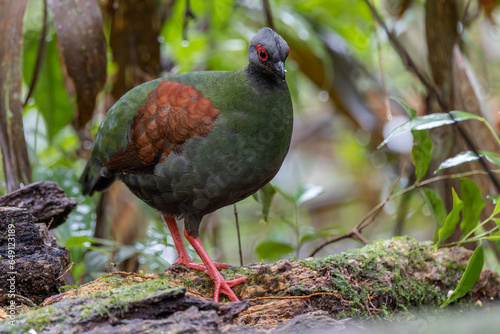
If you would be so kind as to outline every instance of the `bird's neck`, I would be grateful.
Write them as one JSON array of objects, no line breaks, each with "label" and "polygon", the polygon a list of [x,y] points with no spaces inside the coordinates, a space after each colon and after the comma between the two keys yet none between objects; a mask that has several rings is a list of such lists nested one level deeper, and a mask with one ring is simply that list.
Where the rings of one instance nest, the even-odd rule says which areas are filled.
[{"label": "bird's neck", "polygon": [[271,91],[275,89],[286,88],[287,86],[286,81],[280,78],[276,75],[268,72],[264,72],[256,67],[249,64],[245,69],[246,76],[257,90],[267,91]]}]

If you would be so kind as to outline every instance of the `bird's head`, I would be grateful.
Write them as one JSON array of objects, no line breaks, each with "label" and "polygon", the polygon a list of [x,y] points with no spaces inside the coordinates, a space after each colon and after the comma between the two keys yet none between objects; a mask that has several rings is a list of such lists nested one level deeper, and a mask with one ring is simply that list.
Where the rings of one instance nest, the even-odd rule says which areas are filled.
[{"label": "bird's head", "polygon": [[284,64],[289,52],[289,46],[283,38],[270,28],[265,27],[259,30],[250,42],[248,51],[249,61],[249,65],[261,73],[275,75],[284,80],[285,78],[285,72]]}]

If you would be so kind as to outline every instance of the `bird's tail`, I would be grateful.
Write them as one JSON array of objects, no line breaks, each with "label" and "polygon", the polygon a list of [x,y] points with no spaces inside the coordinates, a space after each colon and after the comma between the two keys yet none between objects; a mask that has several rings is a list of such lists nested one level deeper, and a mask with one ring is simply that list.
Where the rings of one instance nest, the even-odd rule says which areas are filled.
[{"label": "bird's tail", "polygon": [[82,195],[92,195],[96,191],[103,191],[107,189],[115,180],[115,175],[102,165],[98,158],[92,154],[81,176],[79,181],[82,186]]}]

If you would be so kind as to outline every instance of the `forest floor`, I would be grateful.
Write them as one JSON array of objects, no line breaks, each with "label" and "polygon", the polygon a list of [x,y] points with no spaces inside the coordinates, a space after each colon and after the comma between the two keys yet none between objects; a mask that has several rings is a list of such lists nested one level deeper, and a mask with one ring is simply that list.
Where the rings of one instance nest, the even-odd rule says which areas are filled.
[{"label": "forest floor", "polygon": [[329,332],[367,333],[367,323],[412,321],[420,328],[425,317],[415,313],[422,310],[434,318],[441,312],[458,314],[460,319],[466,313],[492,309],[500,296],[500,276],[486,268],[471,292],[446,311],[439,311],[439,307],[455,287],[466,267],[472,252],[458,246],[436,250],[429,242],[419,242],[410,237],[399,237],[374,242],[363,248],[325,257],[265,264],[258,263],[242,267],[233,267],[221,271],[227,280],[247,276],[247,282],[233,288],[241,302],[231,303],[223,296],[220,303],[213,302],[213,285],[207,275],[189,269],[182,265],[174,265],[163,274],[115,273],[79,287],[68,287],[65,292],[45,299],[42,306],[29,308],[25,306],[12,325],[6,313],[0,324],[0,333],[52,333],[155,333],[159,332],[190,333],[198,332],[209,333],[269,333],[319,332],[327,328]]}]

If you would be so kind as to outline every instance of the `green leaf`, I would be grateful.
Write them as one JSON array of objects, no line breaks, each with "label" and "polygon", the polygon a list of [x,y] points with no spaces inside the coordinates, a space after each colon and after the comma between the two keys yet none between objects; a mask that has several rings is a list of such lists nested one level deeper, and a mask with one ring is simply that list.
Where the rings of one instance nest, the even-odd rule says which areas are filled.
[{"label": "green leaf", "polygon": [[412,156],[415,166],[416,182],[422,180],[426,173],[429,167],[433,147],[433,143],[431,138],[427,130],[413,130],[412,133],[414,140],[415,144],[412,148]]},{"label": "green leaf", "polygon": [[297,205],[299,205],[311,200],[319,196],[324,190],[324,188],[320,186],[306,185],[302,185],[295,191],[294,196],[294,200]]},{"label": "green leaf", "polygon": [[424,130],[433,128],[445,125],[455,123],[448,114],[444,113],[436,113],[432,114],[414,118],[407,122],[394,129],[377,148],[379,149],[388,142],[393,139],[400,134],[407,131],[414,130]]},{"label": "green leaf", "polygon": [[480,150],[479,152],[481,156],[487,157],[485,158],[492,163],[496,164],[496,165],[500,166],[500,154],[498,153],[487,151]]},{"label": "green leaf", "polygon": [[463,177],[460,181],[461,189],[461,193],[463,204],[462,221],[460,227],[464,235],[466,235],[470,232],[476,227],[479,222],[479,217],[482,210],[485,206],[485,202],[482,197],[481,190],[474,181]]},{"label": "green leaf", "polygon": [[399,98],[395,97],[392,97],[390,98],[399,104],[400,104],[410,119],[414,119],[415,118],[417,113],[416,110],[410,107],[406,104],[406,102]]},{"label": "green leaf", "polygon": [[484,264],[484,251],[481,243],[475,250],[472,256],[469,261],[466,269],[456,288],[450,296],[444,303],[442,306],[445,306],[454,301],[464,296],[472,288],[479,278]]},{"label": "green leaf", "polygon": [[457,166],[472,161],[476,161],[480,157],[484,157],[490,162],[500,166],[500,154],[494,152],[479,150],[479,157],[475,153],[472,151],[467,151],[461,152],[455,156],[444,161],[440,165],[436,170],[434,174],[444,169]]},{"label": "green leaf", "polygon": [[[377,148],[380,148],[388,142],[393,139],[398,135],[404,132],[412,130],[424,130],[438,127],[451,124],[461,121],[473,119],[475,120],[484,121],[481,117],[467,112],[459,111],[452,111],[449,113],[436,113],[419,117],[414,118],[407,122],[394,129],[388,136]],[[450,115],[450,113],[453,117],[453,120]]]},{"label": "green leaf", "polygon": [[436,243],[436,247],[439,248],[441,242],[442,242],[447,238],[452,235],[458,222],[460,217],[460,213],[463,207],[463,203],[458,196],[452,187],[453,201],[453,208],[451,212],[447,216],[443,226],[439,231],[438,236],[438,242]]},{"label": "green leaf", "polygon": [[71,248],[75,247],[86,248],[90,247],[93,241],[92,237],[86,236],[71,236],[63,245],[64,247]]},{"label": "green leaf", "polygon": [[496,202],[492,215],[495,216],[499,213],[500,213],[500,200],[497,199]]},{"label": "green leaf", "polygon": [[256,250],[259,260],[266,259],[273,260],[281,258],[284,255],[288,254],[292,252],[294,248],[288,244],[270,240],[265,240],[256,246]]},{"label": "green leaf", "polygon": [[497,226],[497,228],[496,232],[494,232],[490,235],[499,236],[500,236],[500,218],[494,218],[492,219]]},{"label": "green leaf", "polygon": [[487,198],[491,200],[494,203],[492,204],[497,204],[500,198],[500,195],[487,195]]},{"label": "green leaf", "polygon": [[[101,247],[108,246],[109,247],[119,247],[122,245],[116,241],[98,238],[93,237],[89,236],[72,236],[63,243],[63,246],[69,249],[76,248],[82,248],[93,249],[98,248],[99,251],[105,251]],[[102,246],[100,247],[96,246],[97,245]]]},{"label": "green leaf", "polygon": [[453,167],[458,166],[467,162],[474,161],[478,160],[480,158],[472,151],[464,151],[466,152],[461,152],[456,155],[456,156],[447,159],[441,163],[434,173],[435,174],[444,169]]},{"label": "green leaf", "polygon": [[[52,39],[47,41],[45,53],[35,89],[32,96],[35,102],[35,105],[43,117],[45,121],[49,141],[51,141],[61,128],[71,123],[73,116],[73,110],[68,97],[64,84],[55,36],[51,34]],[[23,73],[26,84],[30,84],[32,79],[32,75],[35,65],[38,47],[37,37],[30,33],[26,35],[24,43],[24,56]]]},{"label": "green leaf", "polygon": [[444,224],[447,214],[446,209],[444,203],[442,199],[437,191],[429,188],[422,188],[421,191],[428,206],[430,211],[434,218],[436,222],[436,227],[433,239],[433,242],[437,242],[439,234],[439,231]]},{"label": "green leaf", "polygon": [[228,19],[232,16],[233,13],[235,0],[228,0],[224,1],[215,1],[213,4],[214,11],[213,15],[214,21],[213,21],[218,27],[222,26],[226,24]]},{"label": "green leaf", "polygon": [[262,213],[264,221],[267,223],[270,210],[271,203],[274,196],[276,192],[276,189],[269,183],[268,183],[263,187],[258,191],[258,192],[254,194],[254,198],[261,204],[262,204]]}]

